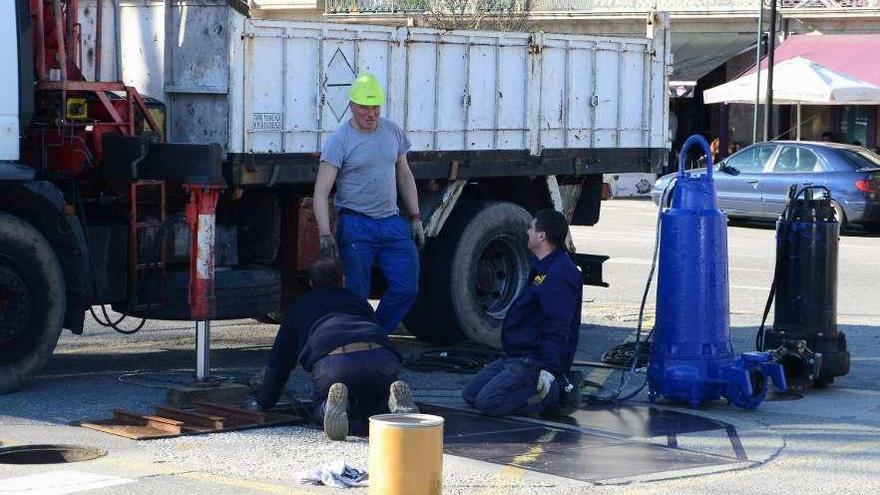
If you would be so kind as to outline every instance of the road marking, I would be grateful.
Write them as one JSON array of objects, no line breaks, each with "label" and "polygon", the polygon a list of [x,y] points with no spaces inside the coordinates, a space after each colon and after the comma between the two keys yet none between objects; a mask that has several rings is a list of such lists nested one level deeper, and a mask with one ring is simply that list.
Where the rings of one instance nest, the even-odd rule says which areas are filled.
[{"label": "road marking", "polygon": [[744,271],[748,272],[763,273],[773,273],[773,269],[765,269],[747,268],[733,267],[729,267],[730,270]]},{"label": "road marking", "polygon": [[[653,260],[646,258],[618,257],[615,257],[605,261],[605,265],[614,264],[638,265],[643,266],[650,266]],[[729,270],[733,270],[760,273],[772,273],[774,270],[765,269],[737,267],[729,266]]]},{"label": "road marking", "polygon": [[117,477],[70,470],[62,470],[11,478],[0,480],[0,493],[7,495],[22,495],[29,494],[52,495],[62,495],[131,483],[137,481],[134,479]]},{"label": "road marking", "polygon": [[765,292],[770,290],[768,287],[751,286],[737,285],[731,285],[730,288],[732,289],[753,290]]},{"label": "road marking", "polygon": [[201,472],[188,472],[180,474],[180,476],[188,479],[239,488],[270,493],[292,495],[302,495],[308,492],[280,485],[253,481],[237,478],[232,478]]},{"label": "road marking", "polygon": [[511,488],[524,486],[524,478],[527,470],[512,464],[528,465],[538,460],[545,451],[543,445],[554,440],[559,431],[555,430],[550,430],[535,441],[533,446],[526,452],[516,456],[511,460],[511,464],[507,465],[500,469],[496,475],[495,480],[498,487],[491,487],[480,493],[483,495],[489,495],[509,493]]},{"label": "road marking", "polygon": [[100,463],[139,471],[143,471],[151,475],[187,478],[192,480],[268,493],[291,495],[305,495],[313,493],[287,486],[216,475],[201,471],[184,471],[179,468],[163,464],[158,465],[151,463],[126,459],[113,459],[103,458]]},{"label": "road marking", "polygon": [[606,261],[605,264],[622,264],[637,265],[650,266],[652,261],[650,259],[642,258],[618,257],[614,257]]}]

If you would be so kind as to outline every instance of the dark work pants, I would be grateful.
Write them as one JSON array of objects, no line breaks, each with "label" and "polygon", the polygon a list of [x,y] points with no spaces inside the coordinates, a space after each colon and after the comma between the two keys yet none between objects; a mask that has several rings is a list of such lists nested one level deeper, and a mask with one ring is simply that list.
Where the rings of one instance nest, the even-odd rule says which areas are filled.
[{"label": "dark work pants", "polygon": [[558,401],[559,393],[558,379],[553,381],[549,393],[541,400],[533,403],[529,403],[535,399],[540,368],[537,362],[528,358],[503,358],[492,362],[481,370],[466,386],[462,395],[466,402],[487,415],[496,416],[512,414],[530,414],[539,413]]},{"label": "dark work pants", "polygon": [[328,355],[315,362],[311,373],[314,405],[313,418],[317,424],[323,426],[324,407],[329,389],[334,383],[343,383],[347,386],[349,394],[349,430],[352,435],[366,436],[368,429],[368,420],[370,416],[389,412],[387,406],[390,384],[397,380],[401,366],[397,355],[385,348],[365,351]]}]

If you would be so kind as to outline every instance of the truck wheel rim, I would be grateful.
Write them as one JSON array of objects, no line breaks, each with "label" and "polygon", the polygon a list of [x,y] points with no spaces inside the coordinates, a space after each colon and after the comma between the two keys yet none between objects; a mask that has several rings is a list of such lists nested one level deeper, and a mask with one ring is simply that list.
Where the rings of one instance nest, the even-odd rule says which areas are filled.
[{"label": "truck wheel rim", "polygon": [[483,311],[489,316],[495,318],[501,318],[512,303],[517,293],[518,279],[517,273],[519,266],[517,252],[512,239],[504,238],[496,238],[489,242],[482,252],[477,262],[476,281],[476,294]]},{"label": "truck wheel rim", "polygon": [[26,325],[30,317],[31,299],[29,291],[26,285],[16,272],[0,264],[0,345],[4,345],[16,339]]}]

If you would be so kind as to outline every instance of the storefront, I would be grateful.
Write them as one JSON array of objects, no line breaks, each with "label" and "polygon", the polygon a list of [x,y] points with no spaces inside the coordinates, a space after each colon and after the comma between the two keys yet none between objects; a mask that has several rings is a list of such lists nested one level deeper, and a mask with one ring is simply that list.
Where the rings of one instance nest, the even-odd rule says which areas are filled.
[{"label": "storefront", "polygon": [[[871,83],[880,87],[880,35],[793,35],[784,41],[775,51],[775,65],[797,57],[802,57],[834,70]],[[800,112],[800,136],[802,140],[831,140],[844,143],[857,143],[873,149],[880,146],[880,127],[878,121],[880,106],[874,105],[802,105]],[[715,109],[712,128],[718,129],[720,137],[733,148],[751,143],[753,134],[754,104],[728,104],[724,105],[709,105]],[[798,113],[795,105],[775,105],[775,127],[770,137],[777,139],[796,139]],[[754,72],[754,64],[747,70],[738,70],[735,60],[728,64],[728,80]],[[759,109],[759,119],[758,140],[763,139],[763,109]],[[760,67],[766,68],[766,59]]]}]

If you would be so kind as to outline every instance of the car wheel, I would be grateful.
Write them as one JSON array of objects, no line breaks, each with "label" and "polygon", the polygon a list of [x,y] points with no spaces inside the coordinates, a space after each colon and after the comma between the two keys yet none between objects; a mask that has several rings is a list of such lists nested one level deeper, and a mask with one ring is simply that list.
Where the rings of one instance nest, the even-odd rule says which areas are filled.
[{"label": "car wheel", "polygon": [[54,251],[44,236],[31,225],[11,215],[0,214],[0,394],[12,392],[47,363],[57,343],[61,331],[66,305],[64,275]]}]

